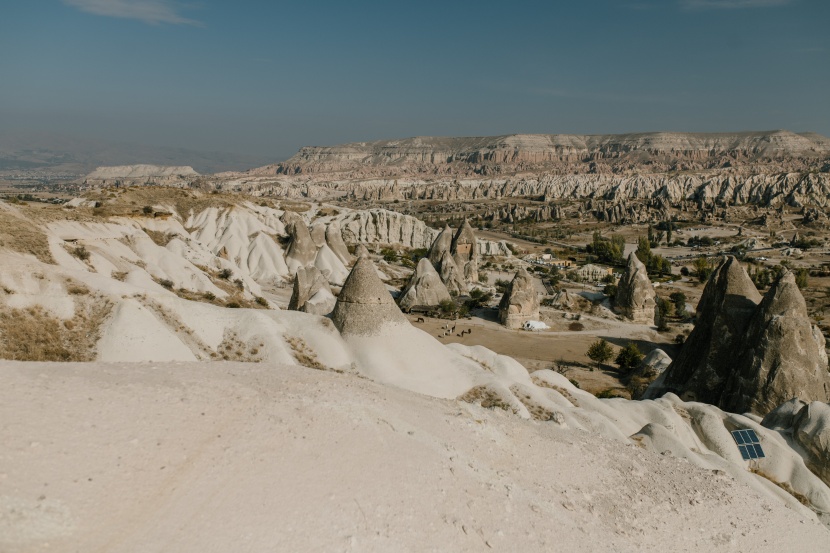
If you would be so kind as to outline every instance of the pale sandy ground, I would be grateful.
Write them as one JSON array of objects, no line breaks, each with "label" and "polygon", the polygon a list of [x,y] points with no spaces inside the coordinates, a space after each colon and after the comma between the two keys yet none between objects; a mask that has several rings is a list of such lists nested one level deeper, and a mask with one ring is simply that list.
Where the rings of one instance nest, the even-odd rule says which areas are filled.
[{"label": "pale sandy ground", "polygon": [[454,401],[430,398],[356,377],[296,367],[236,363],[62,364],[3,362],[0,366],[4,385],[0,390],[0,547],[4,553],[57,552],[103,552],[446,551],[649,551],[828,552],[830,534],[824,527],[718,471],[702,469],[682,460],[549,422],[540,423]]},{"label": "pale sandy ground", "polygon": [[[624,392],[617,373],[611,365],[604,365],[601,370],[590,370],[596,364],[588,358],[586,353],[590,345],[601,337],[618,346],[622,346],[630,340],[636,341],[645,354],[657,345],[673,354],[673,345],[664,343],[672,337],[660,334],[651,327],[629,324],[614,320],[583,315],[581,321],[587,329],[577,332],[565,330],[572,320],[562,318],[560,311],[544,310],[543,319],[555,329],[533,333],[522,330],[508,330],[495,321],[496,311],[477,311],[477,315],[486,314],[490,320],[476,316],[455,321],[425,317],[423,323],[416,322],[421,315],[408,315],[410,322],[415,326],[429,333],[443,344],[460,343],[468,346],[481,345],[495,352],[512,357],[521,363],[530,371],[552,368],[561,362],[575,366],[565,375],[579,382],[581,388],[593,393],[609,389],[615,389]],[[455,333],[447,334],[443,328],[448,324],[455,327]],[[459,336],[462,330],[472,329],[472,333]]]}]

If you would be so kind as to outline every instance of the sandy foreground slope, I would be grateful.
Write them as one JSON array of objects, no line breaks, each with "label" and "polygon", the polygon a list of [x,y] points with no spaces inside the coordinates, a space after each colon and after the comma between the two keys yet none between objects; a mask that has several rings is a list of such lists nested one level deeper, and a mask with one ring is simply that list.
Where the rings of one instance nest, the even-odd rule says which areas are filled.
[{"label": "sandy foreground slope", "polygon": [[81,363],[61,364],[0,362],[0,551],[7,553],[46,551],[119,552],[396,551],[811,551],[830,551],[830,534],[821,524],[764,497],[720,471],[702,469],[680,459],[549,422],[532,421],[458,401],[431,398],[350,375],[262,363]]}]

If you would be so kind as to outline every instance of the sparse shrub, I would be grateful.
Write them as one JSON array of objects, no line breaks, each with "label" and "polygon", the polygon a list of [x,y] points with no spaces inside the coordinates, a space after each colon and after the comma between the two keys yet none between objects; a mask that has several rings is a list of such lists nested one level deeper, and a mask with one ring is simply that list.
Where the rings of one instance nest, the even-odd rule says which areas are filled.
[{"label": "sparse shrub", "polygon": [[216,299],[216,295],[209,291],[206,292],[204,292],[203,297],[209,301],[212,301]]},{"label": "sparse shrub", "polygon": [[601,391],[595,394],[596,397],[602,399],[618,398],[623,397],[615,390],[610,388]]},{"label": "sparse shrub", "polygon": [[225,269],[220,270],[217,275],[220,279],[227,280],[232,276],[233,276],[233,274],[232,270],[228,268],[223,268]]},{"label": "sparse shrub", "polygon": [[238,303],[233,301],[226,303],[226,307],[229,308],[239,308],[242,306]]},{"label": "sparse shrub", "polygon": [[121,281],[125,281],[128,275],[128,272],[124,271],[112,271],[111,275],[113,279]]},{"label": "sparse shrub", "polygon": [[244,284],[242,280],[240,279],[236,279],[233,281],[236,287],[240,290],[244,290]]},{"label": "sparse shrub", "polygon": [[583,331],[585,327],[583,323],[579,322],[571,322],[568,327],[570,331]]},{"label": "sparse shrub", "polygon": [[498,279],[495,284],[495,286],[496,290],[500,293],[505,293],[510,283],[508,280],[500,279]]},{"label": "sparse shrub", "polygon": [[152,207],[148,205],[145,205],[142,209],[143,214],[148,215],[153,214],[154,211]]},{"label": "sparse shrub", "polygon": [[90,254],[83,244],[71,250],[72,255],[83,261],[87,261],[90,257]]},{"label": "sparse shrub", "polygon": [[457,307],[455,302],[451,300],[444,300],[440,302],[439,307],[442,312],[446,314],[452,313],[456,311]]},{"label": "sparse shrub", "polygon": [[87,295],[91,292],[88,288],[82,285],[75,284],[71,284],[67,286],[67,292],[71,295]]},{"label": "sparse shrub", "polygon": [[391,263],[397,262],[399,258],[398,252],[391,248],[384,248],[381,250],[381,254],[386,262]]},{"label": "sparse shrub", "polygon": [[174,285],[173,281],[172,281],[168,279],[162,279],[157,282],[161,285],[161,286],[167,289],[172,289],[173,285]]},{"label": "sparse shrub", "polygon": [[264,297],[258,296],[257,296],[255,300],[256,303],[261,306],[266,308],[270,306],[268,302]]}]

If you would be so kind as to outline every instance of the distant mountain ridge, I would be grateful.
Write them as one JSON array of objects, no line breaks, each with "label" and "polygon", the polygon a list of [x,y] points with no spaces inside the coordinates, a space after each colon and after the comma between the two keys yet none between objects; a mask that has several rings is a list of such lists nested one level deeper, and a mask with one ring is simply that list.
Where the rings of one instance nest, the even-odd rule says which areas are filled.
[{"label": "distant mountain ridge", "polygon": [[241,171],[268,161],[268,157],[220,152],[207,152],[181,148],[98,140],[48,133],[16,133],[0,130],[0,171],[39,171],[72,173],[82,176],[102,166],[121,166],[143,164],[163,166],[191,166],[199,173],[206,174],[224,171]]}]

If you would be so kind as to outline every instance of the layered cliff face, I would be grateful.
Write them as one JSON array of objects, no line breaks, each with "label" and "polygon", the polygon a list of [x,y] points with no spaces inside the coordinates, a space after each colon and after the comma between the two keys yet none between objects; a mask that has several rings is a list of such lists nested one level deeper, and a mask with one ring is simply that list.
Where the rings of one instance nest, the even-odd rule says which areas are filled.
[{"label": "layered cliff face", "polygon": [[[337,197],[360,201],[421,200],[464,201],[532,196],[543,197],[545,201],[591,199],[609,202],[612,206],[594,214],[602,220],[637,220],[637,214],[612,210],[614,205],[632,200],[661,200],[672,206],[689,201],[701,207],[719,204],[804,205],[828,206],[830,194],[830,139],[814,133],[798,134],[786,131],[708,134],[682,133],[652,133],[617,135],[518,135],[470,138],[419,137],[410,139],[349,144],[327,147],[305,147],[284,163],[254,169],[219,184],[242,192],[318,198]],[[530,216],[557,218],[555,213],[528,214]],[[517,214],[499,214],[504,220]]]},{"label": "layered cliff face", "polygon": [[597,173],[602,165],[617,170],[626,168],[610,161],[616,160],[645,166],[654,163],[674,165],[681,163],[699,169],[722,167],[727,161],[731,166],[743,161],[764,162],[775,160],[821,157],[830,153],[826,138],[810,133],[800,134],[779,130],[778,131],[712,134],[663,132],[614,135],[509,135],[493,137],[419,137],[397,140],[354,143],[328,147],[304,147],[292,158],[272,168],[278,174],[318,173],[327,172],[383,173],[381,168],[392,167],[400,174],[431,172],[441,173],[453,165],[460,172],[505,171],[536,168],[554,169],[576,164],[585,164],[584,172]]},{"label": "layered cliff face", "polygon": [[155,185],[178,186],[189,186],[192,181],[200,176],[191,166],[161,166],[142,164],[137,165],[115,166],[105,166],[97,168],[82,179],[82,183],[87,185],[100,186],[120,184],[125,186],[130,185]]}]

